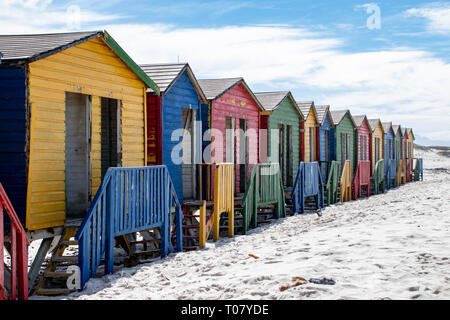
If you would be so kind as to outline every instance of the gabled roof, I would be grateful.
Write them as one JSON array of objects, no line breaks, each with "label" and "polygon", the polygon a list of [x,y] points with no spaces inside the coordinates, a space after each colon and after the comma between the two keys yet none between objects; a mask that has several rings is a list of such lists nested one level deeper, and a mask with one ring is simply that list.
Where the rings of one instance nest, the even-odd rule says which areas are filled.
[{"label": "gabled roof", "polygon": [[396,135],[397,135],[398,133],[399,131],[402,136],[402,129],[400,125],[392,125],[392,128],[395,136]]},{"label": "gabled roof", "polygon": [[409,136],[411,134],[413,138],[413,140],[415,140],[415,136],[413,132],[413,129],[411,128],[406,129],[409,131],[408,134]]},{"label": "gabled roof", "polygon": [[368,119],[368,121],[372,130],[373,133],[379,125],[380,126],[382,130],[382,134],[384,134],[385,133],[384,128],[382,124],[380,119]]},{"label": "gabled roof", "polygon": [[277,109],[280,105],[286,98],[290,99],[291,103],[296,110],[299,114],[302,120],[304,120],[304,116],[298,107],[290,91],[281,91],[279,92],[265,92],[255,93],[255,95],[266,111],[272,112]]},{"label": "gabled roof", "polygon": [[359,129],[363,124],[365,120],[366,121],[370,131],[372,131],[372,127],[371,127],[366,115],[354,115],[356,116],[352,116],[357,128]]},{"label": "gabled roof", "polygon": [[382,122],[383,129],[386,135],[388,132],[388,131],[392,130],[393,132],[392,126],[392,122]]},{"label": "gabled roof", "polygon": [[88,32],[56,33],[50,34],[14,35],[0,35],[0,50],[4,55],[2,62],[22,62],[30,63],[47,57],[96,38],[101,38],[145,84],[159,94],[159,88],[145,73],[128,55],[106,31],[90,31]]},{"label": "gabled roof", "polygon": [[209,79],[197,80],[200,86],[206,96],[207,100],[216,100],[238,84],[242,84],[247,91],[252,97],[261,111],[264,111],[264,108],[260,102],[241,76],[240,78]]},{"label": "gabled roof", "polygon": [[334,110],[330,111],[331,117],[333,122],[335,126],[339,125],[346,115],[348,114],[351,121],[354,126],[356,127],[356,124],[349,110],[348,109],[346,110]]},{"label": "gabled roof", "polygon": [[315,107],[318,117],[320,125],[323,125],[327,115],[328,115],[329,120],[331,128],[332,127],[334,126],[333,120],[330,113],[330,106],[328,105],[316,105]]},{"label": "gabled roof", "polygon": [[[180,76],[184,72],[186,71],[196,90],[202,102],[206,103],[207,101],[206,97],[197,80],[193,72],[188,63],[179,63],[175,64],[145,64],[140,66],[144,71],[158,86],[161,92],[165,92],[170,89],[170,88]],[[155,92],[150,87],[146,92]]]},{"label": "gabled roof", "polygon": [[306,121],[307,120],[310,113],[311,108],[312,109],[315,117],[316,119],[316,123],[320,123],[319,119],[318,114],[313,101],[296,101],[297,104],[302,113],[305,120]]}]

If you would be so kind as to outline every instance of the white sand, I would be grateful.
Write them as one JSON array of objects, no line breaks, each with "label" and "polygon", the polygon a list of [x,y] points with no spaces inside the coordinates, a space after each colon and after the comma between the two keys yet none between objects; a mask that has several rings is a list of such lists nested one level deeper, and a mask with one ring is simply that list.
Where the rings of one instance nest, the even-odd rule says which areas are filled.
[{"label": "white sand", "polygon": [[[442,157],[433,152],[417,151],[417,156],[425,157],[425,181],[408,184],[382,195],[325,208],[322,218],[314,214],[289,217],[264,227],[253,230],[247,235],[208,243],[206,249],[193,252],[172,255],[164,260],[131,268],[125,268],[113,275],[89,281],[85,290],[62,298],[79,299],[309,299],[450,299],[450,158]],[[336,285],[322,285],[307,283],[281,292],[279,287],[291,283],[294,276],[299,276],[307,279],[327,277],[336,281]],[[261,258],[255,259],[248,255],[253,254]]]}]

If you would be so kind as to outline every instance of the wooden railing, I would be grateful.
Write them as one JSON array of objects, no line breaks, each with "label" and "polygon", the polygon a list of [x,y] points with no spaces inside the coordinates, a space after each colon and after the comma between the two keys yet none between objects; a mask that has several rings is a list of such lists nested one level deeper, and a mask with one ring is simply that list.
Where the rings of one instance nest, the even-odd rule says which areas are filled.
[{"label": "wooden railing", "polygon": [[414,158],[415,163],[414,168],[414,181],[423,181],[423,159],[421,158]]},{"label": "wooden railing", "polygon": [[[28,259],[27,248],[30,243],[28,239],[25,231],[1,183],[0,184],[0,300],[14,300],[18,299],[23,300],[28,300],[28,279],[27,275],[28,267]],[[5,266],[4,262],[5,246],[5,229],[4,221],[9,221],[9,239],[10,269],[7,270],[9,283],[5,283]],[[8,219],[5,219],[4,212],[6,212]],[[9,292],[6,288],[9,287]]]},{"label": "wooden railing", "polygon": [[402,159],[400,160],[399,160],[397,168],[397,184],[398,186],[404,184],[406,181],[406,160]]},{"label": "wooden railing", "polygon": [[271,163],[269,164],[258,164],[254,165],[242,202],[243,228],[243,235],[247,232],[250,226],[256,229],[257,225],[257,211],[259,206],[275,204],[276,208],[274,215],[274,218],[278,218],[285,217],[285,198],[282,178],[281,175],[279,163]]},{"label": "wooden railing", "polygon": [[[213,240],[216,241],[219,239],[220,223],[220,216],[223,212],[228,214],[228,238],[234,237],[234,164],[226,163],[224,164],[203,164],[201,168],[206,168],[208,173],[208,177],[214,176],[214,187],[213,191],[214,195],[213,199],[213,210],[212,221],[207,219],[206,210],[206,201],[204,201],[202,206],[200,209],[200,226],[199,247],[203,248],[212,230],[213,232]],[[209,168],[214,168],[213,171],[207,169]]]},{"label": "wooden railing", "polygon": [[360,199],[361,195],[362,186],[366,186],[367,190],[367,197],[369,197],[371,193],[371,187],[370,182],[371,174],[370,161],[364,161],[360,160],[362,161],[358,161],[356,170],[355,175],[353,181],[353,200]]},{"label": "wooden railing", "polygon": [[330,168],[328,175],[327,184],[326,183],[327,193],[327,205],[333,204],[337,202],[338,201],[337,197],[339,188],[339,182],[341,170],[341,163],[337,161],[333,161]]},{"label": "wooden railing", "polygon": [[105,261],[105,274],[113,274],[114,248],[114,237],[154,228],[160,228],[161,239],[160,244],[161,256],[165,257],[168,253],[174,251],[171,240],[172,236],[172,222],[175,215],[176,250],[181,252],[183,247],[182,238],[182,212],[167,166],[153,166],[151,167],[125,168],[109,168],[95,197],[75,237],[79,242],[79,265],[81,273],[81,287],[83,288],[89,278],[94,276],[104,255]]},{"label": "wooden railing", "polygon": [[414,172],[413,159],[407,159],[406,162],[406,182],[410,182],[414,181]]},{"label": "wooden railing", "polygon": [[386,188],[385,173],[384,162],[383,158],[376,163],[374,170],[374,173],[372,177],[372,181],[374,182],[374,188],[373,193],[376,195],[380,193],[384,193],[384,192]]},{"label": "wooden railing", "polygon": [[316,209],[324,208],[324,189],[322,177],[319,166],[319,162],[313,162],[309,163],[301,162],[298,170],[292,193],[293,199],[293,203],[294,213],[305,213],[305,198],[311,196],[316,196]]},{"label": "wooden railing", "polygon": [[397,187],[397,163],[395,159],[389,159],[385,161],[387,161],[386,168],[387,166],[386,175],[386,187],[388,190],[392,187]]},{"label": "wooden railing", "polygon": [[352,165],[351,161],[347,160],[344,165],[340,181],[340,202],[346,202],[351,200],[352,194]]}]

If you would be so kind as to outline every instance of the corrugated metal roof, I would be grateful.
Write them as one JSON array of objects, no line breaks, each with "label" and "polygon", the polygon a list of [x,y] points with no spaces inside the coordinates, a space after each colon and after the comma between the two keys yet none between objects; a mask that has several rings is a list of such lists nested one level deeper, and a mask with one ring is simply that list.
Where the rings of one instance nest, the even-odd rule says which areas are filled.
[{"label": "corrugated metal roof", "polygon": [[161,91],[161,92],[165,92],[167,89],[182,72],[188,64],[186,63],[180,63],[176,64],[151,64],[139,65],[149,77],[157,84]]},{"label": "corrugated metal roof", "polygon": [[255,93],[255,95],[261,103],[266,111],[271,111],[277,108],[289,93],[288,91],[284,91],[280,92],[269,92]]},{"label": "corrugated metal roof", "polygon": [[392,125],[392,130],[393,128],[394,135],[397,135],[398,131],[400,130],[401,133],[401,126],[399,125]]},{"label": "corrugated metal roof", "polygon": [[[316,105],[315,107],[320,124],[323,124],[324,120],[325,122],[326,115],[329,110],[330,106],[328,105]],[[329,119],[330,121],[333,119]]]},{"label": "corrugated metal roof", "polygon": [[151,88],[159,95],[160,90],[154,82],[129,56],[111,36],[105,31],[90,31],[88,32],[78,32],[64,33],[42,34],[20,35],[0,35],[0,49],[4,54],[4,61],[19,61],[23,60],[29,63],[44,58],[93,39],[101,37],[106,43],[122,60],[147,86]]},{"label": "corrugated metal roof", "polygon": [[312,101],[298,101],[296,102],[304,117],[304,119],[307,119],[308,116],[311,108],[314,104],[314,102]]},{"label": "corrugated metal roof", "polygon": [[239,82],[244,81],[242,77],[238,78],[215,79],[198,80],[199,85],[205,94],[208,100],[214,100],[220,96],[228,90],[233,87]]},{"label": "corrugated metal roof", "polygon": [[[370,127],[371,127],[372,131],[373,132],[374,132],[379,124],[381,125],[381,120],[379,119],[368,119]],[[382,125],[383,131],[384,129]]]},{"label": "corrugated metal roof", "polygon": [[[358,129],[359,128],[363,125],[364,119],[366,119],[368,118],[364,115],[352,115],[354,121]],[[369,129],[371,129],[370,127]]]},{"label": "corrugated metal roof", "polygon": [[382,122],[382,125],[385,133],[389,133],[388,132],[392,127],[392,122]]},{"label": "corrugated metal roof", "polygon": [[87,38],[94,38],[103,34],[103,31],[91,31],[89,32],[57,33],[51,34],[14,35],[0,35],[0,50],[4,55],[3,60],[23,60],[32,58],[58,49],[86,39]]},{"label": "corrugated metal roof", "polygon": [[341,122],[347,113],[349,113],[349,110],[333,110],[331,111],[330,112],[331,116],[334,124],[337,125]]}]

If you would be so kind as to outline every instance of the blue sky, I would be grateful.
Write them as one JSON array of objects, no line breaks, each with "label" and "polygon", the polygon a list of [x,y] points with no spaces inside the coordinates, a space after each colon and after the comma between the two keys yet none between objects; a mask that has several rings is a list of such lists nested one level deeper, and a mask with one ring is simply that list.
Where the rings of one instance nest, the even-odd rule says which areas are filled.
[{"label": "blue sky", "polygon": [[[108,1],[22,0],[0,0],[0,29],[2,34],[76,31],[81,30],[106,29],[138,63],[150,63],[186,61],[190,63],[198,78],[209,78],[243,76],[254,91],[291,90],[297,100],[313,100],[318,104],[330,104],[333,109],[349,108],[353,114],[362,114],[414,128],[418,144],[450,144],[450,45],[450,2],[398,1],[297,1],[235,0],[189,1],[173,0],[169,2],[138,0],[134,1],[112,0]],[[366,22],[374,13],[365,11],[375,4],[381,11],[381,29],[369,29]]]}]

